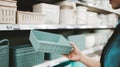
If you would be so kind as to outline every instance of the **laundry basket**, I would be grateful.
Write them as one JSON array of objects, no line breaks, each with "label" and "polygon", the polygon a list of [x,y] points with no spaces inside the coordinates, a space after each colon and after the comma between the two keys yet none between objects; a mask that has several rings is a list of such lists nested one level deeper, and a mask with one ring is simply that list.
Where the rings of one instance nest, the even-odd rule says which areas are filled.
[{"label": "laundry basket", "polygon": [[29,40],[30,38],[31,43],[36,51],[38,51],[48,53],[52,53],[63,54],[67,54],[71,51],[72,47],[72,46],[69,45],[69,41],[66,40],[62,35],[56,34],[45,32],[33,30],[31,30],[30,36]]},{"label": "laundry basket", "polygon": [[9,67],[9,46],[8,48],[9,44],[9,41],[6,39],[4,39],[0,41],[0,67]]},{"label": "laundry basket", "polygon": [[13,67],[32,67],[33,66],[41,63],[44,62],[44,53],[39,52],[35,52],[33,48],[34,47],[28,46],[19,46],[17,47],[12,47],[11,50],[13,54]]}]

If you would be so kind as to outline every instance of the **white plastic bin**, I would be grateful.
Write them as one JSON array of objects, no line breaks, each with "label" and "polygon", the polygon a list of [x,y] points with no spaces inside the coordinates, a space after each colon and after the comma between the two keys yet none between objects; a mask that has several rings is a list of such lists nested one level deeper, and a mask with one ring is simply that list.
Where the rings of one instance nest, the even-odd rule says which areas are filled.
[{"label": "white plastic bin", "polygon": [[109,27],[116,27],[116,26],[118,23],[118,16],[115,14],[110,14],[106,16],[109,18],[108,19],[108,23]]},{"label": "white plastic bin", "polygon": [[41,13],[45,13],[46,15],[47,21],[43,24],[59,24],[59,13],[60,11],[59,6],[55,5],[48,4],[44,3],[39,3],[41,4],[37,4],[33,6],[33,11],[36,12]]},{"label": "white plastic bin", "polygon": [[73,6],[66,5],[62,5],[60,8],[60,24],[65,25],[63,24],[67,25],[76,24],[75,22],[76,18],[75,17],[75,13],[73,7]]},{"label": "white plastic bin", "polygon": [[[0,9],[0,23],[5,24],[15,24],[16,22],[16,12],[17,8],[15,4],[17,3],[15,1],[14,3],[12,2],[0,1],[0,6],[1,4]],[[11,3],[11,7],[10,5]]]},{"label": "white plastic bin", "polygon": [[17,11],[17,24],[42,24],[46,21],[45,16],[45,14],[39,13],[27,12]]},{"label": "white plastic bin", "polygon": [[91,26],[96,27],[100,26],[101,22],[100,24],[100,19],[98,18],[98,14],[94,12],[89,12],[88,10],[87,15],[87,20],[88,26]]},{"label": "white plastic bin", "polygon": [[80,25],[87,25],[87,7],[82,6],[78,6],[77,9],[76,19],[76,23]]}]

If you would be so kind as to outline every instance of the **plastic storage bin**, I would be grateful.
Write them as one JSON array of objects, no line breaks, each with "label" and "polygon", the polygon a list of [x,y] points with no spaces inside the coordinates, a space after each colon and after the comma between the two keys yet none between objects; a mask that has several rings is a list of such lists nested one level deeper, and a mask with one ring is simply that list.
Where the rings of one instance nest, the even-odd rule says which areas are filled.
[{"label": "plastic storage bin", "polygon": [[32,67],[33,66],[41,63],[44,62],[44,53],[38,52],[34,52],[36,51],[32,48],[34,47],[28,46],[20,46],[18,47],[11,47],[11,49],[13,56],[13,63],[12,67]]},{"label": "plastic storage bin", "polygon": [[[15,0],[15,2],[11,2],[11,1],[6,3],[6,1],[0,1],[0,6],[1,4],[0,8],[0,17],[1,15],[0,19],[0,23],[7,24],[5,23],[11,24],[15,24],[16,18],[16,13],[17,7],[15,6],[16,2]],[[1,3],[1,2],[2,2],[3,3]],[[11,5],[10,6],[10,4],[11,4]]]},{"label": "plastic storage bin", "polygon": [[62,35],[56,34],[45,32],[33,30],[31,30],[30,37],[31,38],[29,38],[35,50],[38,51],[48,53],[52,53],[63,54],[67,54],[71,51],[72,47],[71,45],[70,47],[68,40],[67,42],[67,38],[66,40]]},{"label": "plastic storage bin", "polygon": [[118,16],[115,14],[108,14],[108,23],[109,27],[116,27],[116,26],[118,23]]},{"label": "plastic storage bin", "polygon": [[45,24],[59,24],[59,14],[60,10],[59,6],[55,5],[48,4],[44,3],[39,3],[41,4],[37,4],[33,6],[33,12],[44,13],[46,14],[46,18],[47,22],[46,20]]},{"label": "plastic storage bin", "polygon": [[68,39],[76,44],[79,49],[81,50],[85,50],[85,46],[86,48],[85,43],[85,34],[79,34],[81,35],[76,35],[68,36]]},{"label": "plastic storage bin", "polygon": [[[98,14],[94,12],[89,12],[88,10],[87,15],[87,22],[88,26],[97,27],[101,25],[101,21],[98,17]],[[96,21],[97,21],[97,22],[96,23]]]},{"label": "plastic storage bin", "polygon": [[71,25],[76,24],[75,21],[76,19],[74,10],[73,6],[69,5],[61,5],[60,10],[60,24],[65,25]]},{"label": "plastic storage bin", "polygon": [[45,21],[45,14],[39,13],[27,12],[17,11],[17,23],[20,24],[43,24]]},{"label": "plastic storage bin", "polygon": [[87,20],[86,22],[87,18],[87,9],[89,8],[82,6],[78,6],[77,9],[76,19],[76,23],[80,25],[87,25]]},{"label": "plastic storage bin", "polygon": [[2,40],[0,42],[0,67],[9,67],[9,46],[8,48],[9,44],[9,41],[6,39]]}]

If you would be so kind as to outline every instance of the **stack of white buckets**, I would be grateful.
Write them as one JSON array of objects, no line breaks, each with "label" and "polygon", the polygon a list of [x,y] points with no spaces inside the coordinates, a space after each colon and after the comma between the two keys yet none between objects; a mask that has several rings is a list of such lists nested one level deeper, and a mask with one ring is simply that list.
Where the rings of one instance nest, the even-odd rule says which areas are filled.
[{"label": "stack of white buckets", "polygon": [[60,10],[60,24],[63,24],[61,25],[66,24],[64,25],[69,24],[75,24],[76,20],[74,8],[75,3],[70,2],[66,1],[59,3],[60,7],[61,5]]},{"label": "stack of white buckets", "polygon": [[78,24],[83,25],[87,24],[86,17],[87,19],[87,7],[79,6],[76,8],[76,4],[72,2],[65,1],[58,4],[61,6],[60,9],[60,24],[65,24],[70,25],[73,24],[71,25],[75,24]]}]

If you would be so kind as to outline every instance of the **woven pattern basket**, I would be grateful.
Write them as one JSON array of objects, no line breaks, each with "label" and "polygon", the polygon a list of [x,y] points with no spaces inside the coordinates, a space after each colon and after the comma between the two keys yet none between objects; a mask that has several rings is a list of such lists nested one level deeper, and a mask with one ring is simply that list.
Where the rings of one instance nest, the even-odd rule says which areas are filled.
[{"label": "woven pattern basket", "polygon": [[39,13],[27,12],[17,11],[17,23],[20,24],[43,24],[45,21],[45,14]]},{"label": "woven pattern basket", "polygon": [[13,47],[11,48],[13,53],[13,67],[32,67],[33,66],[41,63],[44,62],[44,53],[39,52],[35,52],[33,48],[34,47],[28,46],[20,46],[18,47]]},{"label": "woven pattern basket", "polygon": [[68,39],[65,39],[62,35],[56,34],[45,32],[40,31],[32,30],[30,34],[30,38],[29,38],[35,50],[38,51],[48,53],[52,53],[63,54],[67,54],[71,51],[72,47],[72,46],[69,45],[69,41],[66,40]]}]

